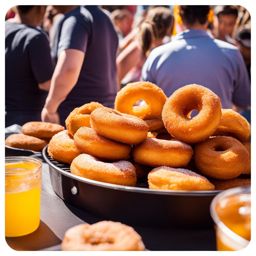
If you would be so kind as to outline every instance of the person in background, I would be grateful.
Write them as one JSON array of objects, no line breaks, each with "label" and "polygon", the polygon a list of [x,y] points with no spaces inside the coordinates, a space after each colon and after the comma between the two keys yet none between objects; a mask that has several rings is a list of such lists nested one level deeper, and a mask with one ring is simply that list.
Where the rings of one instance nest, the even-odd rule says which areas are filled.
[{"label": "person in background", "polygon": [[223,41],[215,39],[207,32],[208,23],[207,18],[211,6],[186,6],[184,5],[180,7],[180,15],[184,24],[187,29],[173,38],[171,42],[153,49],[143,67],[142,74],[143,80],[152,82],[158,85],[165,92],[168,97],[177,89],[188,84],[195,83],[205,86],[214,92],[220,97],[223,108],[231,108],[234,106],[245,109],[250,107],[250,83],[246,68],[240,52],[237,47]]},{"label": "person in background", "polygon": [[22,125],[29,121],[41,121],[41,112],[50,86],[50,82],[53,71],[53,67],[50,54],[49,42],[47,36],[39,27],[41,24],[46,10],[46,6],[24,6],[17,6],[17,9],[15,17],[6,21],[5,26],[5,90],[6,120],[6,127],[15,124]]},{"label": "person in background", "polygon": [[118,38],[110,18],[98,6],[74,6],[72,10],[65,14],[60,24],[56,44],[58,47],[55,53],[57,57],[57,62],[52,79],[50,90],[41,115],[43,121],[47,121],[64,124],[67,117],[73,109],[86,103],[93,101],[97,101],[108,107],[113,107],[114,101],[118,88],[116,78],[116,55],[118,44]]},{"label": "person in background", "polygon": [[140,24],[137,35],[131,43],[119,54],[117,58],[118,80],[119,83],[126,84],[129,82],[137,81],[141,79],[141,70],[146,58],[152,49],[164,43],[167,37],[169,41],[169,38],[172,33],[173,25],[174,23],[173,16],[170,9],[163,7],[156,7],[149,9],[144,21]]}]

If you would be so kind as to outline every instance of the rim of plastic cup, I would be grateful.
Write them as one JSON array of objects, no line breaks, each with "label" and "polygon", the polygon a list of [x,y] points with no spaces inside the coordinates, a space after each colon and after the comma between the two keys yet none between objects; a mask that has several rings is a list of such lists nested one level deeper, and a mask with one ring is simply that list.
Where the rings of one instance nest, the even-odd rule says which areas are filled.
[{"label": "rim of plastic cup", "polygon": [[24,168],[12,168],[12,170],[5,171],[5,175],[7,176],[12,175],[25,175],[29,173],[30,174],[34,174],[38,172],[42,166],[42,162],[41,160],[34,157],[26,156],[8,156],[10,157],[5,157],[5,162],[6,164],[8,160],[11,163],[19,162],[23,161],[28,162],[33,162],[39,165],[38,166],[38,167],[33,170],[29,170],[18,173],[20,172],[16,172]]},{"label": "rim of plastic cup", "polygon": [[230,237],[234,242],[238,243],[241,247],[241,249],[245,247],[249,244],[250,241],[247,240],[234,232],[223,223],[218,216],[218,215],[215,210],[216,204],[223,198],[225,198],[229,196],[238,194],[242,192],[245,194],[249,194],[251,191],[251,190],[250,186],[242,186],[240,187],[239,187],[228,189],[220,193],[216,196],[214,198],[211,203],[210,208],[210,213],[212,218],[217,226],[222,232]]}]

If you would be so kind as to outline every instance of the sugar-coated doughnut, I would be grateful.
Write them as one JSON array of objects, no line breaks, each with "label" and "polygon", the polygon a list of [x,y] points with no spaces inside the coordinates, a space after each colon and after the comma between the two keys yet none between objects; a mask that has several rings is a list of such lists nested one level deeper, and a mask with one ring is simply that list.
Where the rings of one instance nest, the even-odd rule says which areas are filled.
[{"label": "sugar-coated doughnut", "polygon": [[211,179],[211,182],[215,185],[215,189],[218,190],[223,190],[236,187],[243,186],[247,186],[251,185],[251,179],[247,178],[233,178],[235,179],[223,180]]},{"label": "sugar-coated doughnut", "polygon": [[245,147],[241,142],[234,138],[226,136],[215,136],[217,137],[212,137],[205,141],[195,145],[194,152],[194,156],[195,164],[202,174],[212,178],[221,179],[230,179],[238,177],[248,167],[249,159],[249,154]]},{"label": "sugar-coated doughnut", "polygon": [[33,136],[39,138],[48,140],[52,138],[52,136],[59,132],[64,130],[64,127],[58,124],[53,123],[36,121],[31,121],[33,122],[28,122],[23,125],[21,129],[21,130],[23,134]]},{"label": "sugar-coated doughnut", "polygon": [[250,125],[249,123],[242,115],[235,111],[231,109],[222,109],[222,114],[221,119],[216,131],[215,131],[214,135],[222,135],[234,137],[243,142],[245,142],[249,140],[250,136]]},{"label": "sugar-coated doughnut", "polygon": [[[167,100],[163,108],[162,115],[163,122],[168,132],[174,137],[179,140],[189,143],[194,143],[202,141],[206,139],[215,132],[216,129],[219,124],[221,117],[221,102],[219,97],[214,93],[210,90],[205,87],[196,84],[193,84],[182,87],[174,92]],[[193,110],[197,110],[198,114],[191,118],[191,114]]]},{"label": "sugar-coated doughnut", "polygon": [[[115,109],[121,112],[137,116],[143,119],[161,118],[161,114],[163,106],[166,100],[166,96],[160,87],[154,84],[149,82],[144,82],[139,82],[129,83],[118,92],[115,101]],[[144,100],[140,106],[134,106],[137,102]]]},{"label": "sugar-coated doughnut", "polygon": [[86,154],[81,154],[75,158],[72,162],[70,168],[71,173],[80,176],[90,179],[109,183],[121,185],[134,186],[137,180],[136,175],[135,167],[131,163],[127,161],[119,161],[110,163],[101,161],[90,155]]},{"label": "sugar-coated doughnut", "polygon": [[74,158],[78,156],[80,153],[79,149],[76,146],[73,139],[68,134],[67,130],[64,130],[54,135],[50,141],[48,145],[48,153],[53,159],[58,161],[64,163],[70,164]]},{"label": "sugar-coated doughnut", "polygon": [[97,102],[89,102],[91,103],[87,103],[79,107],[74,109],[69,115],[65,121],[66,126],[68,131],[71,136],[74,136],[75,132],[81,127],[83,126],[90,127],[90,116],[91,112],[95,110],[96,108],[103,107],[103,105]]},{"label": "sugar-coated doughnut", "polygon": [[61,245],[61,249],[65,251],[141,251],[146,250],[141,237],[132,227],[126,225],[119,222],[107,221],[102,221],[91,225],[87,224],[80,224],[69,229],[65,233],[64,238]]},{"label": "sugar-coated doughnut", "polygon": [[115,141],[124,143],[129,144],[137,144],[141,142],[146,139],[148,130],[148,126],[146,122],[139,118],[138,117],[122,113],[113,109],[104,107],[105,108],[98,108],[91,113],[91,126],[98,134]]},{"label": "sugar-coated doughnut", "polygon": [[130,152],[131,148],[130,145],[125,144],[113,141],[102,136],[97,134],[92,128],[86,127],[80,127],[77,131],[74,136],[74,140],[76,145],[81,152],[89,154],[93,156],[107,160],[117,160],[128,159],[129,157]]},{"label": "sugar-coated doughnut", "polygon": [[150,189],[173,190],[213,190],[214,186],[208,179],[192,171],[185,169],[177,168],[172,168],[164,166],[155,168],[149,172],[148,177],[148,183]]},{"label": "sugar-coated doughnut", "polygon": [[141,164],[157,167],[155,166],[162,166],[162,165],[174,167],[182,167],[187,165],[191,159],[193,152],[192,148],[188,144],[175,140],[162,140],[154,138],[147,138],[144,142],[134,147],[133,154],[134,161]]}]

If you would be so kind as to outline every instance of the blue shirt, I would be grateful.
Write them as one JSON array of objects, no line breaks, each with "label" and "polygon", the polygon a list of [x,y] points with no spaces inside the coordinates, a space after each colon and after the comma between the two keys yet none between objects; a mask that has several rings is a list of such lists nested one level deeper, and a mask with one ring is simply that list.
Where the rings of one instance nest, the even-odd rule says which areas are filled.
[{"label": "blue shirt", "polygon": [[142,74],[142,79],[156,84],[169,96],[176,90],[181,87],[188,84],[194,83],[202,85],[210,89],[218,95],[221,99],[223,108],[231,108],[233,104],[240,107],[245,108],[250,106],[250,84],[249,79],[243,59],[238,49],[234,46],[228,43],[212,38],[206,31],[200,30],[187,30],[175,36],[171,42],[154,49],[149,56],[143,67]]}]

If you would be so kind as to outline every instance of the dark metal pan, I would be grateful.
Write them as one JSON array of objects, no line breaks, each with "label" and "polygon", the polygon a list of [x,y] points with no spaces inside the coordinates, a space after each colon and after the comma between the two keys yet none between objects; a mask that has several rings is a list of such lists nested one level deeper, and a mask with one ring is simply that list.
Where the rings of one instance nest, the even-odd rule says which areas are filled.
[{"label": "dark metal pan", "polygon": [[66,202],[70,204],[108,220],[120,221],[131,225],[148,226],[190,228],[209,227],[212,223],[209,210],[212,199],[219,191],[174,191],[154,190],[143,187],[133,187],[117,185],[96,181],[74,175],[69,171],[69,165],[65,165],[54,160],[47,154],[47,146],[43,151],[43,157],[49,165],[51,183],[56,194]]}]

